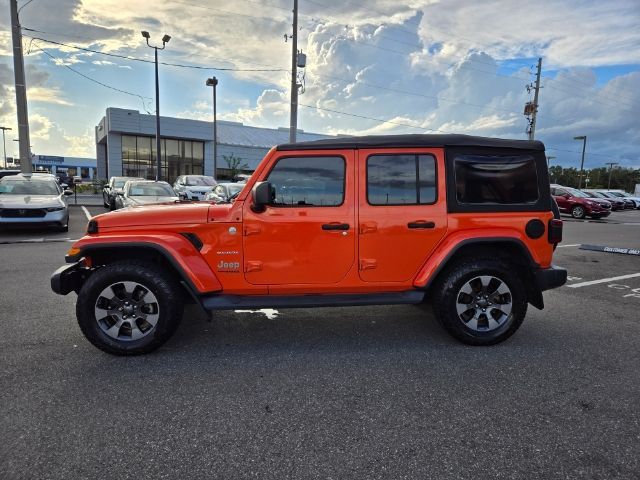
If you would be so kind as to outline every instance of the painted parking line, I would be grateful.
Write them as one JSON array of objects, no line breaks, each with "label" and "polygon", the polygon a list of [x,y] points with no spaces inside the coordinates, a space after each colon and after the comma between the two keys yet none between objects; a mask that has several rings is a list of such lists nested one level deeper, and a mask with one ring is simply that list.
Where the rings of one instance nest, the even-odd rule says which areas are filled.
[{"label": "painted parking line", "polygon": [[579,247],[582,245],[580,244],[569,244],[567,245],[558,245],[557,249],[558,248],[562,248],[575,247]]},{"label": "painted parking line", "polygon": [[570,288],[576,288],[593,285],[597,284],[606,283],[614,281],[627,279],[631,278],[640,277],[640,273],[631,274],[614,277],[607,278],[596,280],[583,282],[575,284],[565,285]]},{"label": "painted parking line", "polygon": [[90,213],[86,207],[85,206],[81,206],[81,208],[85,214],[87,220],[91,220],[92,215]]}]

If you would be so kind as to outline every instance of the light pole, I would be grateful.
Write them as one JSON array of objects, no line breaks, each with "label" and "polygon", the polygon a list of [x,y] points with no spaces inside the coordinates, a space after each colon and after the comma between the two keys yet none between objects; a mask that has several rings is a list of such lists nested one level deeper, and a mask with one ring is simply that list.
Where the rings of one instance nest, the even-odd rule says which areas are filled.
[{"label": "light pole", "polygon": [[3,137],[3,143],[4,163],[4,167],[6,170],[7,166],[6,145],[5,135],[5,131],[9,130],[13,130],[11,128],[7,127],[0,127],[1,131],[2,129]]},{"label": "light pole", "polygon": [[156,104],[156,156],[157,165],[156,182],[162,179],[161,170],[161,150],[160,127],[159,91],[158,64],[158,50],[164,50],[166,45],[171,38],[170,36],[165,34],[162,38],[162,47],[154,46],[149,43],[150,35],[148,31],[142,31],[141,34],[146,40],[147,46],[154,49],[155,55],[155,82]]},{"label": "light pole", "polygon": [[206,86],[210,86],[213,87],[213,176],[217,181],[217,105],[216,92],[218,83],[218,79],[215,77],[206,79]]},{"label": "light pole", "polygon": [[610,166],[609,171],[608,186],[607,190],[610,190],[611,182],[612,171],[614,166],[619,164],[617,163],[619,162],[607,162],[606,164]]},{"label": "light pole", "polygon": [[557,158],[556,156],[546,156],[548,168],[550,164],[550,160]]},{"label": "light pole", "polygon": [[575,139],[573,140],[581,140],[583,141],[583,145],[581,163],[579,178],[578,189],[581,189],[583,172],[584,161],[586,145],[586,141],[587,137],[585,136],[577,136],[573,138]]}]

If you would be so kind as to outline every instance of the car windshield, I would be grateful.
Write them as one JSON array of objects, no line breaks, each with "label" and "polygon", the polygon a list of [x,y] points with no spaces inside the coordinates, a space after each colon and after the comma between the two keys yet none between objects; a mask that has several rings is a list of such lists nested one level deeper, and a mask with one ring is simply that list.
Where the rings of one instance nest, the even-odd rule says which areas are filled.
[{"label": "car windshield", "polygon": [[232,184],[227,186],[227,189],[230,197],[235,195],[241,191],[244,188],[245,184]]},{"label": "car windshield", "polygon": [[582,198],[589,198],[589,195],[588,195],[581,191],[576,189],[569,189],[568,191],[572,196]]},{"label": "car windshield", "polygon": [[624,195],[619,192],[608,192],[615,197],[622,198],[625,196],[626,195]]},{"label": "car windshield", "polygon": [[45,180],[41,179],[35,180],[29,180],[21,178],[17,179],[6,177],[0,180],[0,194],[7,195],[59,195],[60,193],[55,180]]},{"label": "car windshield", "polygon": [[121,180],[115,180],[114,183],[114,187],[117,188],[122,188],[125,184],[127,181],[127,179],[123,179]]},{"label": "car windshield", "polygon": [[215,186],[216,182],[212,178],[204,176],[187,176],[185,183],[188,186]]},{"label": "car windshield", "polygon": [[167,185],[157,184],[148,184],[141,183],[130,185],[129,190],[129,196],[176,196],[175,192]]}]

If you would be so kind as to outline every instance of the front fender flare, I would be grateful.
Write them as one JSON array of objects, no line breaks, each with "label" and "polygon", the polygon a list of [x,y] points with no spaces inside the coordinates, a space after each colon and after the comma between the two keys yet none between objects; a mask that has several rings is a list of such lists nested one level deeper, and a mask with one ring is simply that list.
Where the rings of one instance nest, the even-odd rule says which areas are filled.
[{"label": "front fender flare", "polygon": [[155,233],[151,235],[134,235],[112,234],[106,233],[96,237],[92,236],[85,236],[72,246],[81,250],[79,253],[66,257],[66,262],[74,262],[97,251],[112,249],[150,249],[161,255],[174,267],[195,293],[200,294],[222,291],[222,285],[206,261],[194,246],[182,235],[175,233]]}]

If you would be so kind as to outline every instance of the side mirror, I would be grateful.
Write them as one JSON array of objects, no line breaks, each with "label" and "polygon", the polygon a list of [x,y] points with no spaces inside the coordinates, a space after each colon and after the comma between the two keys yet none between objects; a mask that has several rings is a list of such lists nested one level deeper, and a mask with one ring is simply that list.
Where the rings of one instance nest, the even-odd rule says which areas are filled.
[{"label": "side mirror", "polygon": [[269,182],[257,182],[252,190],[252,194],[253,204],[250,209],[256,213],[260,213],[264,211],[267,205],[271,204],[275,196],[275,192],[272,186]]},{"label": "side mirror", "polygon": [[70,190],[64,190],[63,193],[65,196],[69,196],[74,194],[74,192]]}]

